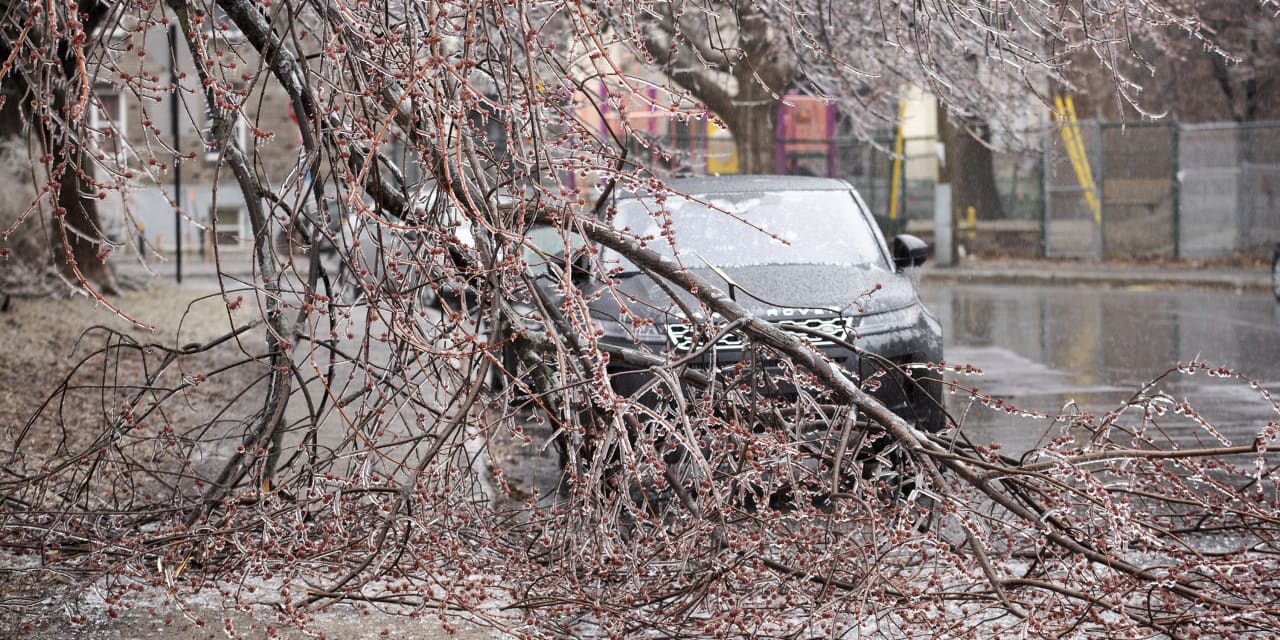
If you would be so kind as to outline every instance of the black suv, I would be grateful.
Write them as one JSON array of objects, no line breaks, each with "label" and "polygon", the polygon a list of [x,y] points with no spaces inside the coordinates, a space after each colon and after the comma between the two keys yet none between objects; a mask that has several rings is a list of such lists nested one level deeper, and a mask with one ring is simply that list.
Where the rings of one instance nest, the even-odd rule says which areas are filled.
[{"label": "black suv", "polygon": [[[942,337],[939,323],[920,301],[914,271],[927,258],[928,246],[911,235],[896,236],[890,249],[864,202],[850,184],[838,180],[789,176],[721,176],[670,180],[666,184],[676,194],[619,193],[606,205],[612,225],[644,239],[647,247],[673,257],[673,241],[682,266],[720,286],[752,312],[820,348],[834,363],[858,375],[873,394],[895,412],[925,429],[936,432],[943,424],[938,376],[918,364],[942,360]],[[599,275],[579,277],[579,286],[590,301],[591,316],[606,343],[662,354],[685,365],[716,372],[723,380],[749,385],[764,394],[790,396],[805,384],[805,372],[785,370],[768,350],[752,344],[743,334],[725,330],[724,321],[705,322],[703,307],[668,283],[659,283],[619,255],[605,249],[595,263],[615,281],[614,292],[605,292]],[[614,361],[608,366],[613,386],[618,393],[632,394],[652,379],[652,374]]]}]

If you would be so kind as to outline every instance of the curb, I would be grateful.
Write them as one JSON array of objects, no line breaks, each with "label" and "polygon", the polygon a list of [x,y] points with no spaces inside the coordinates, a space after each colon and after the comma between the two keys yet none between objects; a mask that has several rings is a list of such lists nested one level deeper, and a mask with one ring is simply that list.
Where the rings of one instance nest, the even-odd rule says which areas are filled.
[{"label": "curb", "polygon": [[1250,271],[1234,274],[1200,273],[1195,272],[1151,273],[1058,272],[1046,271],[1012,271],[963,268],[935,268],[922,273],[922,282],[939,285],[986,284],[1005,285],[1118,288],[1135,289],[1189,289],[1241,293],[1270,293],[1272,289],[1269,275]]},{"label": "curb", "polygon": [[[1012,263],[999,266],[989,264],[949,267],[926,265],[920,274],[921,282],[930,285],[976,285],[1087,287],[1125,289],[1148,289],[1165,290],[1182,289],[1255,294],[1271,294],[1272,288],[1269,269],[1253,268],[1233,270],[1221,269],[1167,268],[1157,272],[1148,267],[1135,272],[1129,265],[1109,265],[1102,263],[1070,266],[1064,269],[1053,263]],[[184,266],[184,284],[188,279],[216,281],[217,273],[213,264],[206,261]],[[246,280],[253,276],[249,265],[226,260],[223,275]],[[174,264],[169,262],[152,266],[158,278],[170,281],[174,279]]]}]

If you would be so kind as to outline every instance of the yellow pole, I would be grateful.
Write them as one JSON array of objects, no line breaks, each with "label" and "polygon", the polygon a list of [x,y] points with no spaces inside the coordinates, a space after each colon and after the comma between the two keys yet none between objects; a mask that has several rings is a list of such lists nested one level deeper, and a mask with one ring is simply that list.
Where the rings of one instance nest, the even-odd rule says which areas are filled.
[{"label": "yellow pole", "polygon": [[1076,123],[1076,115],[1072,98],[1056,95],[1054,99],[1057,110],[1056,118],[1060,125],[1060,130],[1066,150],[1083,193],[1087,205],[1093,215],[1096,224],[1101,224],[1100,204],[1097,199],[1096,188],[1082,136]]},{"label": "yellow pole", "polygon": [[903,163],[905,118],[907,106],[907,101],[903,98],[900,103],[899,121],[895,144],[895,155],[892,173],[891,193],[889,207],[889,219],[896,219],[898,212],[898,206],[901,177]]},{"label": "yellow pole", "polygon": [[1101,225],[1100,203],[1098,199],[1097,190],[1084,145],[1082,135],[1076,125],[1077,119],[1072,96],[1065,96],[1065,102],[1068,116],[1073,124],[1072,128],[1077,146],[1077,155],[1080,159],[1083,169],[1085,193],[1086,201],[1094,215],[1095,223]]}]

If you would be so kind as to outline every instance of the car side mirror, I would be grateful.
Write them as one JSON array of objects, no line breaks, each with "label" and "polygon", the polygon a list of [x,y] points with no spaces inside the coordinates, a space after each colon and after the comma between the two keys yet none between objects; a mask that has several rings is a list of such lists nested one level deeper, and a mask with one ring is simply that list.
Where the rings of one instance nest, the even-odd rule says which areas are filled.
[{"label": "car side mirror", "polygon": [[909,234],[901,234],[894,237],[892,244],[892,257],[896,269],[900,271],[905,269],[922,265],[929,256],[929,247],[924,241],[917,237]]},{"label": "car side mirror", "polygon": [[571,266],[571,279],[573,283],[579,285],[590,280],[592,276],[590,253],[584,249],[576,251]]},{"label": "car side mirror", "polygon": [[[584,249],[573,250],[570,266],[570,278],[575,285],[579,285],[591,279],[592,275],[591,265],[589,252]],[[563,254],[557,254],[553,260],[545,265],[547,275],[555,278],[559,272],[557,265],[563,265]]]}]

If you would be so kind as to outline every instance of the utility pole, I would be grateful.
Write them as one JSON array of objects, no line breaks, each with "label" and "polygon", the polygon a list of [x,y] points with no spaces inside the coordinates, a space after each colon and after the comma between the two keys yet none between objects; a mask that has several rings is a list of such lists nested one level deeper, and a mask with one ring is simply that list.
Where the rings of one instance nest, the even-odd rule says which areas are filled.
[{"label": "utility pole", "polygon": [[947,117],[946,107],[941,100],[936,100],[936,137],[940,146],[938,172],[935,190],[934,215],[935,246],[934,255],[936,265],[946,267],[955,265],[957,256],[956,246],[957,234],[957,227],[952,195],[952,185],[953,169],[950,156],[955,134]]},{"label": "utility pole", "polygon": [[180,98],[178,64],[178,25],[176,20],[169,25],[168,34],[168,41],[170,52],[170,67],[172,87],[172,93],[170,102],[174,157],[174,165],[173,170],[175,249],[176,260],[175,265],[175,281],[180,284],[182,280],[182,201],[180,120]]}]

